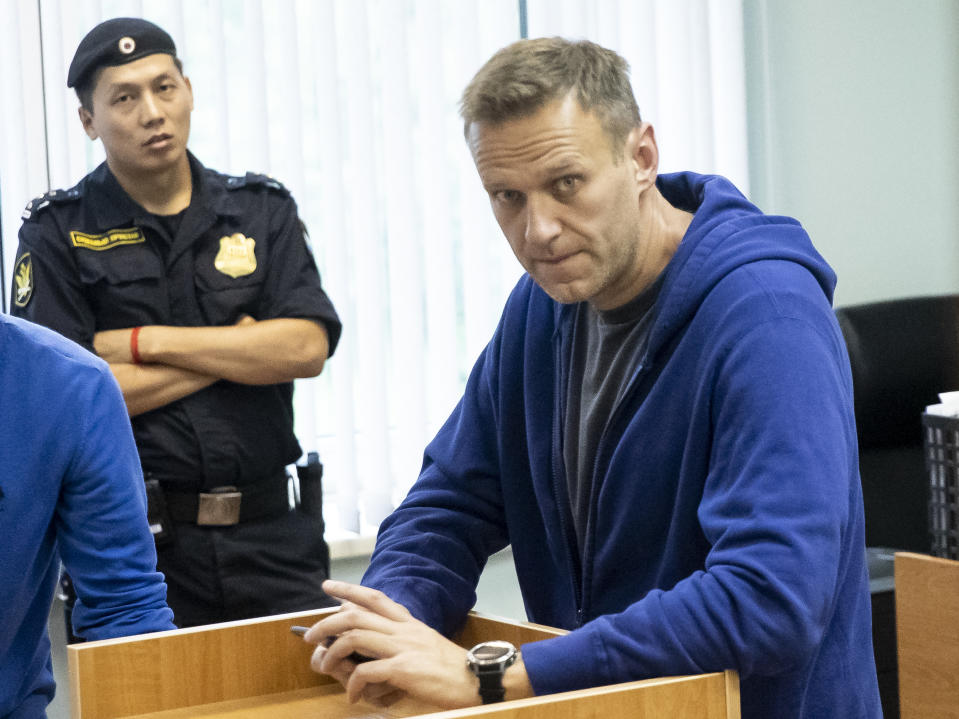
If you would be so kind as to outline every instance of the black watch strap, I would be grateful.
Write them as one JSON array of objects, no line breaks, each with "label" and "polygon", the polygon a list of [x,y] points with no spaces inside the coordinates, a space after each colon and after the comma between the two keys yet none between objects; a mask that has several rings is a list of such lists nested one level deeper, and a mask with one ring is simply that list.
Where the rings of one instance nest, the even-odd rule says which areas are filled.
[{"label": "black watch strap", "polygon": [[497,671],[496,670],[477,674],[480,682],[479,691],[483,705],[487,704],[496,703],[504,701],[505,695],[505,689],[502,682],[503,676],[503,670]]}]

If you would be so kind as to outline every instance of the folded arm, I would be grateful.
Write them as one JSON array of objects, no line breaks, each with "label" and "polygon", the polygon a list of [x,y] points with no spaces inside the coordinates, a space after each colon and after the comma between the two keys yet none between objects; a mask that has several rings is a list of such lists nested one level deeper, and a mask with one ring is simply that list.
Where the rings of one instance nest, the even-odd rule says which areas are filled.
[{"label": "folded arm", "polygon": [[111,363],[110,368],[122,391],[130,417],[158,408],[201,390],[217,381],[217,377],[202,374],[187,370],[160,364],[147,365],[127,363]]},{"label": "folded arm", "polygon": [[[246,384],[275,384],[303,377],[314,377],[320,373],[329,351],[326,329],[313,320],[286,318],[256,322],[249,318],[235,325],[226,327],[175,327],[163,325],[149,325],[140,330],[136,342],[142,369],[161,367],[185,372],[146,374],[114,371],[123,390],[136,392],[137,382],[150,383],[168,379],[181,384],[180,390],[171,386],[168,391],[174,396],[191,385],[198,385],[193,391],[219,379]],[[97,353],[111,365],[132,365],[131,328],[98,332],[93,343]]]},{"label": "folded arm", "polygon": [[138,342],[141,362],[165,364],[244,384],[274,384],[317,375],[321,372],[328,354],[327,332],[319,323],[304,319],[283,318],[223,327],[192,327],[148,326],[141,330]]}]

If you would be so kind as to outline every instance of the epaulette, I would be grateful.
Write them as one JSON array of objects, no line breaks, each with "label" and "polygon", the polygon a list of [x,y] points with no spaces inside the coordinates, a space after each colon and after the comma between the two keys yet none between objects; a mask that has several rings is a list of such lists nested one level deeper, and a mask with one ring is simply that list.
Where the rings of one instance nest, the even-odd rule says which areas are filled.
[{"label": "epaulette", "polygon": [[243,176],[232,176],[228,177],[226,182],[228,190],[236,190],[244,187],[257,186],[264,186],[269,188],[286,194],[290,194],[289,190],[280,182],[270,175],[248,172]]},{"label": "epaulette", "polygon": [[26,206],[21,216],[23,220],[34,220],[40,212],[51,205],[56,204],[79,200],[81,197],[81,191],[76,187],[65,190],[52,190],[43,195],[31,200]]}]

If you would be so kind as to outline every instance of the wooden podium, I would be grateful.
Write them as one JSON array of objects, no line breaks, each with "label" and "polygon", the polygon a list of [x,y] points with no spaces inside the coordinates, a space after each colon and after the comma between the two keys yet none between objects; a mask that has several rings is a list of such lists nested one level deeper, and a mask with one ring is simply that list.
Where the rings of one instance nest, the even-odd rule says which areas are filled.
[{"label": "wooden podium", "polygon": [[[148,718],[153,719],[321,719],[386,719],[427,716],[433,719],[488,717],[519,719],[570,719],[581,716],[612,717],[693,717],[705,719],[738,719],[740,715],[738,676],[733,671],[685,677],[654,679],[458,710],[445,711],[407,698],[386,709],[361,702],[350,705],[340,685],[327,676],[314,673],[308,666],[312,647],[290,632],[291,624],[310,625],[329,610],[317,610],[124,638],[68,645],[71,709],[74,719]],[[465,648],[487,639],[503,639],[518,645],[563,634],[560,630],[532,624],[513,622],[472,613],[457,640]]]},{"label": "wooden podium", "polygon": [[896,552],[895,557],[895,595],[898,650],[900,716],[904,719],[942,719],[959,717],[959,673],[955,670],[959,664],[959,561],[914,553]]}]

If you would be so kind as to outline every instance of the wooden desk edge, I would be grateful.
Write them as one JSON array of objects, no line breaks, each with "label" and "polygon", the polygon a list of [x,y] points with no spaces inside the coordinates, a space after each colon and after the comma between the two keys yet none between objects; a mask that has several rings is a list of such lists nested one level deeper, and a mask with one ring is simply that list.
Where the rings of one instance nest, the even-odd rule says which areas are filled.
[{"label": "wooden desk edge", "polygon": [[136,642],[146,639],[158,639],[166,637],[226,630],[231,628],[272,623],[283,623],[296,624],[298,620],[311,620],[311,623],[317,621],[320,616],[334,612],[337,608],[310,610],[220,623],[197,626],[143,634],[139,634],[100,640],[96,640],[66,645],[68,655],[72,653],[79,653],[105,646]]},{"label": "wooden desk edge", "polygon": [[[81,682],[78,669],[82,655],[101,647],[201,633],[222,631],[245,626],[277,624],[283,625],[312,623],[322,616],[337,610],[333,608],[292,613],[120,638],[102,640],[68,646],[71,702],[74,706],[74,716],[78,716],[78,699]],[[639,687],[690,681],[707,677],[722,677],[726,699],[726,719],[738,719],[740,709],[738,676],[734,670],[694,676],[655,678],[509,702],[502,705],[512,711],[527,706],[549,705],[553,703],[624,692]],[[471,612],[459,638],[471,641],[479,636],[481,641],[493,635],[521,643],[563,635],[567,631],[532,623],[513,620],[476,612]],[[501,713],[499,709],[488,706],[426,714],[432,719],[450,719],[483,715],[494,716]],[[331,683],[332,679],[316,675],[318,684]]]},{"label": "wooden desk edge", "polygon": [[[226,630],[232,628],[273,623],[304,624],[306,619],[311,625],[322,616],[335,612],[337,607],[325,609],[309,610],[249,619],[128,636],[70,644],[66,647],[68,655],[88,651],[104,646],[136,642],[147,638],[158,639],[166,637]],[[545,636],[561,636],[568,631],[530,622],[515,620],[481,612],[471,611],[468,616],[468,620],[477,621],[482,624],[499,625],[542,633]]]},{"label": "wooden desk edge", "polygon": [[738,673],[732,669],[726,671],[694,675],[663,677],[640,680],[534,697],[495,704],[423,714],[411,719],[461,719],[474,716],[495,717],[499,714],[513,715],[518,713],[521,715],[523,709],[586,699],[593,699],[604,696],[626,693],[647,687],[706,681],[721,678],[724,686],[727,719],[740,719],[740,706]]}]

